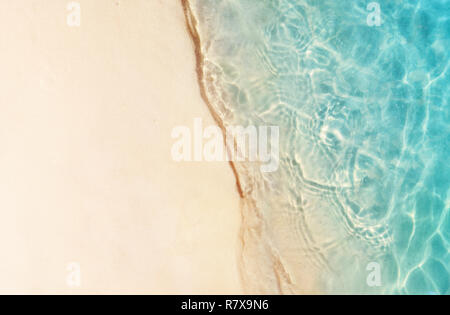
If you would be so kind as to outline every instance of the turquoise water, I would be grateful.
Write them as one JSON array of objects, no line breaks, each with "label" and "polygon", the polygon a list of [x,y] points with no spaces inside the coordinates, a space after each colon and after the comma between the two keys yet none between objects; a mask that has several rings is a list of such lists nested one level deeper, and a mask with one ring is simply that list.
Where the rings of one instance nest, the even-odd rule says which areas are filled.
[{"label": "turquoise water", "polygon": [[[450,0],[395,0],[377,1],[381,10],[381,26],[368,26],[367,21],[369,1],[303,0],[192,0],[201,30],[203,51],[207,59],[205,71],[210,75],[210,96],[214,98],[216,110],[227,124],[279,125],[281,141],[280,169],[275,174],[263,175],[241,168],[244,189],[256,204],[265,221],[268,238],[292,279],[301,266],[299,260],[317,272],[313,283],[323,292],[342,293],[450,294],[450,79],[449,58],[450,36]],[[368,286],[366,266],[372,262],[379,264],[381,273],[381,286]]]}]

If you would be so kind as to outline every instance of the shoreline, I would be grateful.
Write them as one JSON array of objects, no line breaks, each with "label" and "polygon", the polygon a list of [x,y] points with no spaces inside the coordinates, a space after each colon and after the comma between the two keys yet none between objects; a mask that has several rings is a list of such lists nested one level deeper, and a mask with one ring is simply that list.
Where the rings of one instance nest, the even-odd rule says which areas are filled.
[{"label": "shoreline", "polygon": [[[208,98],[205,89],[204,82],[203,64],[204,66],[204,57],[201,51],[201,42],[200,37],[197,30],[197,22],[192,12],[190,5],[189,0],[180,0],[182,5],[186,21],[186,28],[194,46],[194,51],[196,58],[196,71],[200,92],[203,100],[207,106],[214,120],[221,130],[223,135],[224,143],[226,143],[226,129],[223,122],[220,118],[215,111]],[[239,175],[237,171],[233,161],[230,161],[229,163],[235,177],[236,181],[237,190],[241,198],[244,198],[244,193],[241,186]],[[228,151],[230,150],[227,146],[226,149]]]},{"label": "shoreline", "polygon": [[[301,251],[294,261],[306,269],[299,270],[289,270],[292,266],[292,261],[285,261],[278,245],[284,248],[288,247],[298,249],[294,239],[287,239],[281,244],[274,243],[272,227],[273,223],[264,211],[264,201],[258,187],[265,185],[263,177],[247,163],[234,163],[230,162],[241,198],[241,213],[242,219],[239,237],[241,244],[239,258],[240,275],[245,292],[249,294],[284,294],[307,293],[319,293],[318,289],[313,282],[312,270],[301,259]],[[203,34],[196,16],[194,7],[189,0],[180,0],[183,5],[186,18],[186,25],[194,46],[197,63],[196,70],[202,97],[217,123],[221,128],[224,136],[227,122],[221,119],[221,116],[227,117],[226,110],[227,106],[222,105],[227,102],[220,92],[220,80],[214,77],[215,73],[209,73],[208,66],[205,62],[205,58],[209,58],[207,62],[214,64],[214,56],[205,56],[202,50],[202,35],[207,36],[211,34]],[[214,29],[204,30],[205,33],[216,31]],[[283,230],[274,232],[283,234]],[[268,210],[275,212],[276,208]]]},{"label": "shoreline", "polygon": [[[241,199],[241,225],[239,233],[240,245],[240,253],[238,256],[241,282],[244,288],[246,294],[277,294],[283,292],[283,286],[281,278],[286,274],[280,261],[276,259],[275,263],[278,267],[273,266],[272,272],[274,273],[277,289],[276,293],[271,289],[267,290],[267,285],[255,285],[259,280],[258,272],[260,261],[253,259],[258,255],[269,255],[271,261],[274,256],[271,250],[263,244],[262,248],[258,248],[262,244],[256,245],[255,248],[249,245],[255,238],[263,243],[265,242],[260,239],[265,226],[264,220],[257,209],[256,201],[251,198],[251,188],[244,193],[241,183],[240,175],[234,162],[230,161],[230,166],[236,179],[236,184],[239,195]],[[196,58],[196,70],[199,88],[203,99],[216,123],[222,131],[224,139],[224,143],[226,143],[226,128],[224,122],[219,116],[208,97],[206,90],[204,56],[202,52],[202,45],[200,35],[198,31],[198,22],[192,10],[189,0],[180,0],[185,15],[186,27],[193,44]],[[245,163],[239,163],[240,167],[246,169]],[[251,254],[244,255],[249,247]],[[229,153],[232,148],[226,147]],[[276,270],[280,269],[281,274]],[[254,233],[257,233],[255,237]]]}]

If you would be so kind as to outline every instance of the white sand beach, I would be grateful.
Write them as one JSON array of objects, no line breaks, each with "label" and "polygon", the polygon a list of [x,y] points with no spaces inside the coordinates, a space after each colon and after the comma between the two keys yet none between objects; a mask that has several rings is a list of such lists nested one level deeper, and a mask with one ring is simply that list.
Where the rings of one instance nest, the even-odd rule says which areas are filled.
[{"label": "white sand beach", "polygon": [[[228,163],[175,163],[171,157],[171,129],[179,125],[191,126],[195,117],[201,117],[206,125],[215,123],[200,96],[196,76],[193,46],[187,32],[180,2],[175,0],[78,0],[81,10],[80,27],[67,26],[67,0],[15,0],[0,2],[0,249],[2,260],[0,272],[0,293],[121,294],[238,294],[242,291],[238,269],[238,239],[240,220],[240,201],[232,171]],[[74,286],[67,282],[70,262],[80,267],[80,284]]]}]

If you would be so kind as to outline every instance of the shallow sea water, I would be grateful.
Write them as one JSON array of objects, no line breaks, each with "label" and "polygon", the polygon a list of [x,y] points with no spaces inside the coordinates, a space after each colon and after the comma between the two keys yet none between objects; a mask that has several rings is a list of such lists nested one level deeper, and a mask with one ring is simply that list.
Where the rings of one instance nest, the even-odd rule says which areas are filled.
[{"label": "shallow sea water", "polygon": [[[367,5],[372,1],[297,0],[195,0],[190,2],[198,19],[203,51],[206,58],[205,69],[216,92],[211,93],[216,110],[226,124],[259,125],[280,125],[280,168],[275,174],[259,174],[255,171],[246,172],[242,179],[244,190],[249,191],[265,222],[267,236],[293,282],[301,260],[316,271],[314,286],[327,293],[450,294],[450,72],[449,65],[450,29],[450,0],[395,0],[377,1],[381,10],[381,26],[367,25]],[[369,263],[379,264],[381,274],[381,286],[368,286]]]}]

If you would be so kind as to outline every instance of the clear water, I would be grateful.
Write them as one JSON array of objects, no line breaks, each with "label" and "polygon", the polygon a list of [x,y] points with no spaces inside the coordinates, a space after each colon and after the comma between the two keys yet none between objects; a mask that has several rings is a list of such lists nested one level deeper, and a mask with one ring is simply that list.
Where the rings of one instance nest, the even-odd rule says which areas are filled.
[{"label": "clear water", "polygon": [[[304,264],[317,271],[313,282],[325,293],[348,293],[450,294],[450,71],[449,67],[450,27],[450,0],[380,0],[382,25],[367,26],[368,0],[197,0],[191,2],[199,22],[203,52],[206,57],[205,72],[209,74],[210,90],[217,111],[227,124],[279,125],[281,133],[281,164],[277,174],[264,175],[241,168],[244,188],[255,202],[265,222],[267,237],[294,283]],[[381,286],[370,287],[366,282],[369,271],[365,269],[370,262],[379,263],[381,270]]]}]

